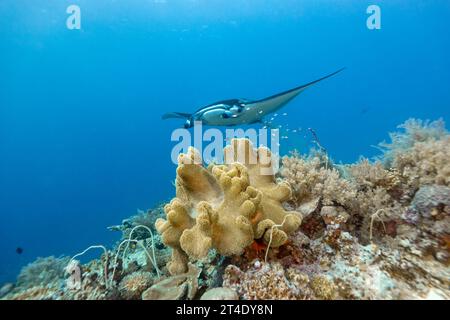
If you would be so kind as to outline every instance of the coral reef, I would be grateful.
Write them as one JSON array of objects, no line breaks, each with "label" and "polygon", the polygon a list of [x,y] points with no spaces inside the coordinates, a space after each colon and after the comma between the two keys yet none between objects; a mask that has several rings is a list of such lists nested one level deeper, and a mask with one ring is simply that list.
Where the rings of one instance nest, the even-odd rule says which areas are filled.
[{"label": "coral reef", "polygon": [[71,258],[67,257],[61,257],[57,258],[53,256],[47,257],[39,257],[33,262],[23,267],[19,275],[15,284],[8,286],[7,290],[1,299],[16,300],[50,300],[59,299],[57,298],[63,294],[58,290],[64,283],[65,268]]},{"label": "coral reef", "polygon": [[269,171],[272,167],[270,152],[265,148],[254,149],[248,139],[233,139],[230,146],[225,148],[225,165],[211,165],[206,169],[200,164],[198,151],[192,148],[185,154],[179,155],[176,182],[176,197],[165,208],[167,220],[160,219],[156,221],[156,228],[162,235],[163,242],[173,249],[172,262],[167,266],[171,274],[179,274],[186,271],[189,256],[196,259],[206,256],[209,249],[214,248],[222,255],[240,255],[256,239],[261,239],[272,247],[281,246],[287,239],[287,235],[297,229],[301,223],[301,215],[296,212],[288,212],[282,206],[282,202],[290,198],[291,190],[288,184],[276,182],[274,175]]},{"label": "coral reef", "polygon": [[383,158],[373,162],[363,158],[356,164],[336,166],[329,161],[325,163],[317,153],[312,156],[300,156],[297,152],[283,159],[281,177],[291,184],[295,198],[285,206],[303,213],[305,217],[299,231],[291,234],[288,242],[271,251],[268,263],[259,263],[258,256],[245,254],[226,268],[223,285],[236,291],[242,299],[449,299],[449,238],[450,231],[448,173],[449,137],[441,122],[424,122],[410,120],[401,126],[407,133],[391,134],[393,143],[384,145],[386,151]]},{"label": "coral reef", "polygon": [[[307,156],[296,153],[283,157],[280,173],[274,176],[273,165],[277,159],[264,148],[255,149],[247,139],[234,139],[225,149],[224,165],[202,165],[199,153],[193,148],[179,156],[176,181],[176,197],[167,204],[148,211],[142,211],[110,229],[122,232],[122,239],[111,251],[101,246],[93,246],[71,258],[42,258],[23,268],[15,284],[5,284],[0,291],[1,299],[200,299],[207,300],[252,299],[450,299],[450,168],[447,159],[450,154],[450,137],[442,121],[424,122],[412,119],[400,126],[403,132],[391,134],[391,143],[382,143],[383,155],[373,161],[363,158],[354,164],[335,165],[323,147]],[[82,265],[76,258],[91,248],[103,248],[103,255]]]}]

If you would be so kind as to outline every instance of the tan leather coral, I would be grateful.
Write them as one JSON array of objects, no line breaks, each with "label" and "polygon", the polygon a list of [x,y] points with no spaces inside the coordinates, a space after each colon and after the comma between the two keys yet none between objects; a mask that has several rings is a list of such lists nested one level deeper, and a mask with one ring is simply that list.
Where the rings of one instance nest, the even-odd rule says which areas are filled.
[{"label": "tan leather coral", "polygon": [[173,249],[172,259],[168,266],[170,274],[179,274],[187,271],[188,257],[199,259],[207,255],[209,249],[214,248],[222,255],[238,255],[256,239],[261,239],[272,247],[278,247],[287,240],[287,235],[297,229],[301,223],[301,215],[296,212],[286,212],[281,203],[291,197],[291,190],[287,182],[276,183],[273,173],[273,159],[268,149],[261,147],[256,151],[248,139],[233,139],[230,145],[224,149],[224,165],[211,165],[207,168],[202,167],[200,154],[194,148],[190,148],[188,153],[179,155],[176,182],[176,197],[165,208],[167,220],[158,219],[155,224],[158,231],[162,236],[162,241]]}]

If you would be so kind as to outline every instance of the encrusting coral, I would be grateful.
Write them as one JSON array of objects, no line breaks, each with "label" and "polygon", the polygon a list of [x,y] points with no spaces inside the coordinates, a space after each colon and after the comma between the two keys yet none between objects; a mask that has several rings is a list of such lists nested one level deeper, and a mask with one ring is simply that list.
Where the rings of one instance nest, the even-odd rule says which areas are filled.
[{"label": "encrusting coral", "polygon": [[211,165],[206,168],[201,165],[200,153],[191,147],[187,154],[179,155],[176,182],[176,197],[165,208],[167,220],[159,219],[155,225],[164,243],[173,249],[172,261],[167,265],[171,274],[186,273],[188,257],[199,259],[205,256],[210,248],[215,248],[222,256],[239,255],[256,239],[260,239],[272,247],[278,247],[287,240],[287,235],[297,229],[301,223],[301,215],[296,212],[287,212],[281,204],[291,197],[291,189],[287,183],[277,183],[273,173],[273,160],[268,149],[261,147],[256,151],[248,139],[233,139],[225,149],[224,165]]},{"label": "encrusting coral", "polygon": [[285,270],[280,263],[264,264],[255,263],[251,265],[244,271],[233,265],[229,265],[225,270],[223,286],[234,290],[245,300],[283,300],[314,299],[333,299],[336,295],[336,288],[332,282],[322,275],[316,275],[312,277],[305,273],[293,268]]},{"label": "encrusting coral", "polygon": [[119,291],[122,297],[127,300],[136,300],[141,298],[141,294],[148,288],[152,285],[153,281],[151,273],[147,272],[135,272],[124,277],[121,281],[119,285]]}]

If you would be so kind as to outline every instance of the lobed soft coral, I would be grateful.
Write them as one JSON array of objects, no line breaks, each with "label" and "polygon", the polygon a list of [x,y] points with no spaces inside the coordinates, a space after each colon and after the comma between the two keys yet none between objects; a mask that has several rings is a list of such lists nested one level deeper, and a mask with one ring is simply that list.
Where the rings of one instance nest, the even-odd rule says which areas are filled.
[{"label": "lobed soft coral", "polygon": [[268,149],[262,147],[255,150],[248,139],[233,139],[230,146],[225,147],[225,165],[210,165],[207,169],[201,165],[200,154],[192,147],[187,154],[179,155],[176,182],[176,197],[165,208],[167,220],[158,219],[155,225],[164,243],[172,248],[172,259],[168,266],[170,274],[179,274],[187,271],[188,257],[201,258],[206,256],[209,249],[214,248],[222,255],[240,255],[256,239],[260,239],[272,247],[278,247],[287,240],[287,235],[297,229],[301,223],[301,215],[296,212],[287,212],[281,204],[291,197],[291,189],[287,183],[276,183],[272,168],[274,164]]}]

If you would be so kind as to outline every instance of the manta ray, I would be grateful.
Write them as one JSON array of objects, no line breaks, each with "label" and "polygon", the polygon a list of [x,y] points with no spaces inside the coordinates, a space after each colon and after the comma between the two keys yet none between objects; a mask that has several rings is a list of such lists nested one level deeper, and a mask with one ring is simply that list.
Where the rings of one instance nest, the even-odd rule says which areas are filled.
[{"label": "manta ray", "polygon": [[185,128],[192,128],[195,121],[201,121],[203,125],[216,126],[227,126],[246,125],[258,123],[263,123],[264,117],[279,110],[307,88],[342,71],[345,67],[321,78],[303,85],[299,86],[287,91],[273,95],[269,97],[260,100],[236,99],[230,99],[217,102],[206,106],[199,109],[193,113],[170,112],[163,115],[162,119],[176,118],[185,119],[186,121],[184,125]]}]

